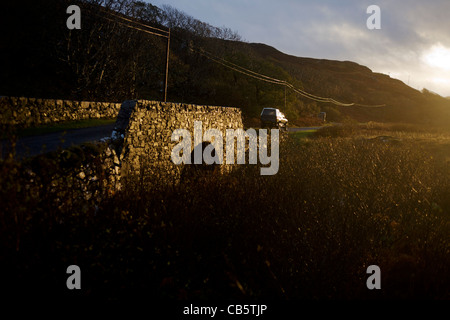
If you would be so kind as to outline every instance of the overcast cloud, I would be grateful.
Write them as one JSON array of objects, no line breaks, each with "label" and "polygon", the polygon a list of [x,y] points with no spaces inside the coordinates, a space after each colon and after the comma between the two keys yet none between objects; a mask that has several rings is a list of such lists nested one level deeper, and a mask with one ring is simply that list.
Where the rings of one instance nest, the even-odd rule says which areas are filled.
[{"label": "overcast cloud", "polygon": [[[424,87],[445,96],[450,96],[450,0],[404,0],[400,1],[388,0],[318,0],[314,1],[292,0],[147,0],[153,4],[159,6],[167,4],[185,12],[193,17],[219,27],[225,26],[239,33],[245,41],[265,43],[283,52],[297,56],[339,60],[350,60],[366,66],[376,72],[384,73],[401,80],[412,87],[420,90]],[[378,5],[381,10],[381,30],[369,30],[366,26],[366,22],[370,15],[366,13],[367,7],[373,4]]]}]

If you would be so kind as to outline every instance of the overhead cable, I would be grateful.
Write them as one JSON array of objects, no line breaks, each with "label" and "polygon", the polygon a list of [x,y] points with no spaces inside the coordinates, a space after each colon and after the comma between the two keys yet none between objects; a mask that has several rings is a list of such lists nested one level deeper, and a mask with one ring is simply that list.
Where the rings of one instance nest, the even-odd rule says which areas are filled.
[{"label": "overhead cable", "polygon": [[[356,103],[344,103],[331,98],[317,96],[303,90],[294,86],[290,83],[284,80],[277,79],[251,70],[230,62],[207,51],[202,48],[198,49],[191,44],[190,49],[212,61],[232,70],[261,81],[284,86],[292,90],[298,94],[304,97],[318,102],[329,103],[339,106],[348,107],[352,106],[376,108],[385,106],[385,104],[377,105],[367,105]],[[167,35],[157,33],[136,27],[124,22],[117,21],[103,16],[102,17],[108,20],[133,29],[161,37],[169,38],[169,31],[162,30],[134,20],[126,18],[118,14],[110,12],[111,11],[101,10],[110,15],[119,18],[125,21],[134,23],[144,27],[159,31],[160,32],[167,33]]]}]

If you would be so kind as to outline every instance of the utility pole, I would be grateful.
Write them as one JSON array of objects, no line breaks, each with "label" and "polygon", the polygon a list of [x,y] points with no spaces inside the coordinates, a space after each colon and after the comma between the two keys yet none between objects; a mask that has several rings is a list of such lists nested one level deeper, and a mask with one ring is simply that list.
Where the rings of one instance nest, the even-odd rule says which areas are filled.
[{"label": "utility pole", "polygon": [[168,76],[169,63],[170,47],[170,29],[169,27],[168,33],[167,40],[168,38],[167,45],[167,49],[166,64],[165,81],[164,98],[164,102],[167,102],[167,94]]},{"label": "utility pole", "polygon": [[284,85],[284,113],[286,113],[286,85]]}]

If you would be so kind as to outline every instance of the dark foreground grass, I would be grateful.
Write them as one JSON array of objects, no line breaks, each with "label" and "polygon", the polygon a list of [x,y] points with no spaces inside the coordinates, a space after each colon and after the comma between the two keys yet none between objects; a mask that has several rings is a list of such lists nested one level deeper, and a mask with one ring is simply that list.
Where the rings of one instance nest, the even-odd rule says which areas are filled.
[{"label": "dark foreground grass", "polygon": [[[388,143],[373,139],[331,138],[316,137],[303,144],[292,138],[283,143],[280,152],[280,170],[276,176],[259,176],[259,166],[239,166],[232,174],[208,176],[196,181],[186,181],[177,186],[150,190],[141,188],[136,184],[125,186],[123,190],[100,201],[74,200],[74,196],[58,196],[49,191],[50,187],[42,185],[43,190],[28,190],[22,179],[20,164],[3,163],[1,179],[0,262],[3,275],[8,275],[8,285],[2,286],[2,292],[19,299],[25,297],[107,299],[122,301],[126,299],[151,301],[155,298],[226,301],[261,299],[299,300],[305,299],[449,299],[450,171],[446,162],[420,143]],[[75,292],[66,289],[66,268],[74,263],[82,269],[82,290]],[[366,268],[373,263],[381,268],[381,290],[368,290]],[[70,199],[70,205],[61,205]]]}]

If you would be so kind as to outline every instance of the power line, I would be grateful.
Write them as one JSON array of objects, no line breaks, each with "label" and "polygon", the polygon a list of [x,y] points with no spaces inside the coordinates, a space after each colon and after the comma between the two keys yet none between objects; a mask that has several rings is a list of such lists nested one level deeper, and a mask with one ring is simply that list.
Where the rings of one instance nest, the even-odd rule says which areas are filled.
[{"label": "power line", "polygon": [[107,20],[121,25],[129,28],[144,32],[149,34],[158,36],[166,38],[168,38],[168,36],[159,34],[157,33],[146,30],[132,26],[128,25],[125,23],[111,19],[107,17],[102,17]]},{"label": "power line", "polygon": [[207,52],[203,50],[194,49],[196,48],[191,47],[191,50],[200,54],[211,60],[228,68],[235,71],[246,75],[255,78],[259,80],[264,81],[275,84],[284,85],[284,81],[281,81],[277,79],[273,80],[270,79],[270,77],[265,77],[257,75],[255,75],[255,72],[244,71],[234,67],[230,66],[225,63],[221,61],[221,58],[211,56],[205,53]]},{"label": "power line", "polygon": [[331,98],[322,97],[314,95],[303,90],[295,87],[290,83],[284,80],[277,79],[263,74],[258,73],[235,64],[224,59],[216,56],[209,52],[203,49],[196,49],[191,44],[191,50],[192,50],[215,62],[220,64],[230,69],[243,74],[257,79],[258,80],[264,81],[275,84],[282,85],[289,88],[295,92],[309,99],[319,102],[330,103],[340,106],[348,107],[352,106],[369,107],[382,107],[386,104],[378,105],[366,105],[354,103],[343,103]]},{"label": "power line", "polygon": [[243,70],[248,73],[250,73],[259,77],[261,77],[279,84],[284,85],[286,84],[286,81],[282,80],[281,80],[267,76],[253,71],[228,61],[224,59],[213,55],[205,50],[202,50],[202,52],[215,57],[221,61],[227,64],[229,64],[239,69]]},{"label": "power line", "polygon": [[164,102],[167,102],[168,80],[169,65],[170,49],[170,37],[171,35],[169,27],[168,31],[153,27],[136,21],[131,19],[126,18],[118,14],[115,14],[110,11],[105,11],[102,7],[102,11],[113,16],[129,22],[135,23],[141,26],[151,29],[159,31],[166,34],[162,34],[140,28],[136,27],[124,22],[116,21],[107,17],[99,15],[98,13],[94,12],[96,14],[107,20],[117,23],[123,26],[143,32],[153,35],[166,38],[167,39],[166,60],[165,76],[164,83]]},{"label": "power line", "polygon": [[[135,20],[130,19],[123,16],[117,13],[114,13],[110,10],[105,9],[107,8],[100,7],[100,8],[103,12],[115,17],[119,18],[128,22],[131,22],[147,28],[155,30],[166,34],[165,38],[166,37],[168,36],[170,32],[166,30],[161,29],[145,24],[142,23]],[[160,35],[163,36],[165,35]]]},{"label": "power line", "polygon": [[[317,96],[295,87],[290,83],[284,80],[277,79],[251,70],[230,62],[207,51],[202,48],[198,49],[191,44],[190,45],[190,49],[212,61],[232,70],[261,81],[284,86],[292,90],[298,94],[304,97],[318,102],[329,103],[339,106],[349,107],[354,106],[376,108],[385,106],[385,104],[377,105],[367,105],[355,103],[344,103],[331,98]],[[147,25],[131,19],[126,18],[118,14],[107,11],[102,8],[102,11],[125,21],[135,23],[141,26],[162,32],[167,34],[160,34],[133,26],[123,22],[113,20],[109,18],[102,16],[101,17],[124,26],[130,28],[150,34],[167,38],[168,42],[166,64],[165,91],[165,102],[167,98],[167,90],[168,68],[169,59],[170,29],[167,31]]]}]

